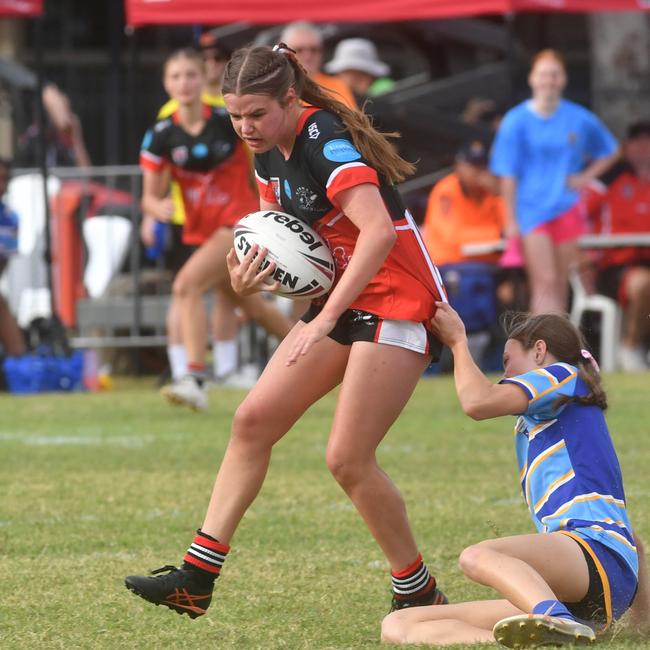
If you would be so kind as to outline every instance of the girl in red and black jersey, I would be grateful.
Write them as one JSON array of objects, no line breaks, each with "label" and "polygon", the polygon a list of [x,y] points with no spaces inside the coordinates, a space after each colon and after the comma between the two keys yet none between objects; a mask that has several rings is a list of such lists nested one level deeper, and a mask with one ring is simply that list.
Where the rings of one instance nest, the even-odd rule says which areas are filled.
[{"label": "girl in red and black jersey", "polygon": [[[238,140],[225,109],[204,104],[200,98],[204,82],[202,57],[197,51],[185,49],[172,54],[165,63],[164,84],[169,96],[178,102],[178,108],[170,117],[158,121],[146,134],[141,148],[140,163],[143,169],[143,211],[162,221],[172,218],[174,206],[168,195],[169,181],[167,171],[180,187],[186,214],[182,242],[198,248],[183,266],[173,282],[173,300],[180,316],[182,337],[190,374],[163,390],[170,402],[184,404],[196,409],[203,409],[208,405],[204,381],[207,332],[203,293],[214,287],[219,311],[225,315],[221,322],[232,328],[233,319],[224,317],[237,305],[274,335],[282,338],[289,330],[289,321],[259,295],[243,297],[234,293],[231,286],[225,257],[232,244],[232,227],[238,219],[257,208],[257,198],[250,182],[250,163],[244,145]],[[234,339],[233,332],[227,332],[224,338]]]},{"label": "girl in red and black jersey", "polygon": [[[364,114],[345,107],[312,81],[286,45],[274,50],[264,47],[236,51],[226,69],[223,87],[224,99],[236,131],[254,153],[263,210],[283,210],[312,225],[327,239],[337,264],[336,284],[325,300],[315,303],[279,346],[258,382],[239,407],[233,421],[232,436],[217,477],[206,517],[184,559],[183,567],[157,577],[130,576],[125,584],[145,599],[194,616],[203,614],[211,599],[213,580],[218,576],[237,525],[263,485],[273,447],[312,404],[341,383],[327,450],[328,467],[357,509],[387,558],[392,573],[393,609],[447,602],[423,561],[411,530],[402,496],[377,463],[376,449],[406,404],[425,367],[439,354],[440,344],[428,328],[437,301],[446,299],[438,273],[429,259],[417,229],[393,185],[414,171],[412,166],[399,157],[386,139],[374,130]],[[261,271],[265,253],[253,247],[239,265],[232,249],[227,259],[234,289],[244,296],[267,288],[274,264]]]}]

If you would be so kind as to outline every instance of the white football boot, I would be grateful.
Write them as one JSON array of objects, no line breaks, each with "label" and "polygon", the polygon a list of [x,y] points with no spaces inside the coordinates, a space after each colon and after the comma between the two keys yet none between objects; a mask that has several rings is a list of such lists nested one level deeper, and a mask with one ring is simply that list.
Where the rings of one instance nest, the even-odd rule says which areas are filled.
[{"label": "white football boot", "polygon": [[593,630],[589,627],[570,619],[555,617],[539,614],[523,614],[506,618],[496,623],[493,630],[496,641],[502,645],[511,648],[527,648],[554,645],[558,646],[571,644],[576,645],[589,645],[595,643],[596,638]]},{"label": "white football boot", "polygon": [[205,384],[201,385],[193,375],[189,374],[179,380],[163,388],[162,391],[163,396],[171,403],[177,405],[186,406],[196,411],[201,411],[206,409],[208,405],[208,401],[207,388]]}]

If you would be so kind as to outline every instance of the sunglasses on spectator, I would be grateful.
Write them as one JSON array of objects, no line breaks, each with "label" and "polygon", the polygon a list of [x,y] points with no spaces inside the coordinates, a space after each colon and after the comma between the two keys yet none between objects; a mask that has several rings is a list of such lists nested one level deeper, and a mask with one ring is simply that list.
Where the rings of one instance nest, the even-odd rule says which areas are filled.
[{"label": "sunglasses on spectator", "polygon": [[298,46],[293,49],[297,54],[310,52],[315,54],[322,52],[322,47],[314,45],[312,46]]}]

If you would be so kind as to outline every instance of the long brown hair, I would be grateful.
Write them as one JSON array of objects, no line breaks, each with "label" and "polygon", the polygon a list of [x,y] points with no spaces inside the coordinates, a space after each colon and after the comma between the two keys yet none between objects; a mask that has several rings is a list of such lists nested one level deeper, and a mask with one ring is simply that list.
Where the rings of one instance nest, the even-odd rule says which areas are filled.
[{"label": "long brown hair", "polygon": [[582,397],[576,396],[572,398],[560,398],[560,402],[573,401],[587,405],[595,405],[604,410],[608,407],[606,394],[602,386],[600,374],[592,360],[584,357],[583,352],[587,347],[582,333],[571,323],[567,317],[559,314],[542,314],[534,315],[518,312],[508,312],[502,319],[502,323],[507,339],[517,340],[525,350],[531,349],[537,340],[543,340],[546,344],[548,352],[561,362],[565,362],[578,368],[579,375],[590,389],[590,394]]},{"label": "long brown hair", "polygon": [[294,86],[296,94],[304,103],[333,112],[338,116],[345,126],[357,148],[374,169],[391,183],[400,182],[415,171],[414,165],[402,159],[395,151],[387,139],[399,136],[395,133],[381,133],[375,129],[367,115],[361,111],[352,110],[310,78],[293,53],[287,49],[275,51],[268,47],[239,48],[233,55],[225,69],[222,91],[224,95],[228,94],[243,95],[248,94],[267,95],[275,99],[282,105],[290,88]]}]

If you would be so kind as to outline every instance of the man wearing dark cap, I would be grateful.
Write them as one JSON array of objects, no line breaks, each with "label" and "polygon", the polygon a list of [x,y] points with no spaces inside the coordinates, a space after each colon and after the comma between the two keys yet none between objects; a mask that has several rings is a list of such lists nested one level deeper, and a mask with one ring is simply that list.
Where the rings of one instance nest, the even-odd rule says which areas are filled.
[{"label": "man wearing dark cap", "polygon": [[[647,346],[650,330],[650,247],[633,247],[604,249],[597,258],[598,274],[597,285],[598,291],[617,300],[623,309],[624,317],[623,331],[619,354],[619,362],[622,370],[632,372],[645,372],[650,369],[647,356]],[[596,230],[603,234],[628,234],[650,232],[650,121],[633,123],[628,129],[627,137],[623,147],[623,160],[603,179],[604,183],[595,202]]]},{"label": "man wearing dark cap", "polygon": [[501,198],[496,194],[494,179],[487,169],[488,155],[487,145],[479,140],[464,142],[456,154],[454,171],[436,184],[430,193],[424,223],[424,239],[428,250],[437,266],[469,261],[497,262],[497,254],[469,258],[462,253],[462,246],[466,244],[499,240],[504,226],[504,206]]},{"label": "man wearing dark cap", "polygon": [[472,334],[471,343],[475,357],[480,359],[489,339],[486,332],[492,328],[496,319],[496,275],[499,253],[468,257],[461,251],[464,245],[500,240],[505,222],[505,207],[501,198],[494,191],[494,178],[487,169],[488,151],[484,142],[474,139],[463,144],[457,152],[453,172],[438,182],[431,191],[424,222],[424,241],[434,262],[438,267],[446,284],[451,305],[459,312],[465,323],[468,333]]}]

